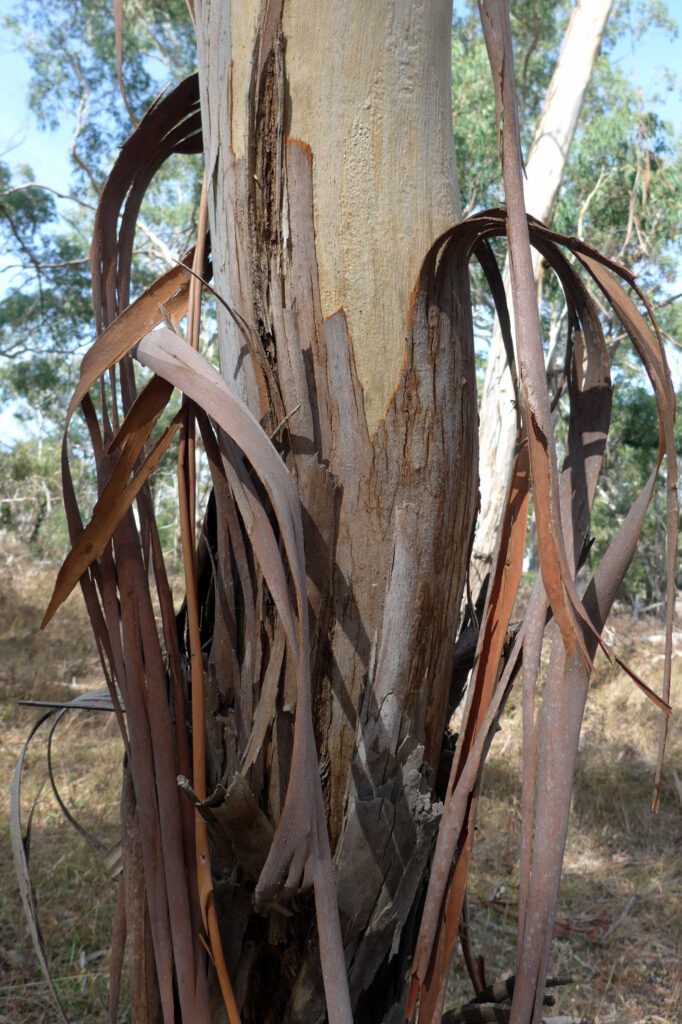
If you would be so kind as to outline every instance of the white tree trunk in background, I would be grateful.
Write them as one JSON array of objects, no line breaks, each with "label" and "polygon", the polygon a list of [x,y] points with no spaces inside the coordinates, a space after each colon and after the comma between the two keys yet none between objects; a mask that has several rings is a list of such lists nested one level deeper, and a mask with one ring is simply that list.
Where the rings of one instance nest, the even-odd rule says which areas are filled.
[{"label": "white tree trunk in background", "polygon": [[[555,70],[549,86],[526,163],[525,200],[528,212],[547,223],[560,184],[586,90],[613,0],[578,0],[569,20]],[[480,410],[480,478],[481,506],[474,546],[473,570],[478,582],[483,579],[491,563],[513,454],[516,426],[513,410],[514,395],[498,321],[495,319]],[[509,296],[508,271],[505,267],[504,281]],[[536,260],[536,279],[539,284],[540,268]]]}]

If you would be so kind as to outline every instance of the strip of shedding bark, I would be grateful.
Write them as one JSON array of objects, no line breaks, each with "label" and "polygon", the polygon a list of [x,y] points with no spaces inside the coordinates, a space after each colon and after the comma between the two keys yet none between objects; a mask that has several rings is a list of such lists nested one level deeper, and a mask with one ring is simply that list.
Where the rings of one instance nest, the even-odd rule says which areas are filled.
[{"label": "strip of shedding bark", "polygon": [[[309,629],[301,513],[297,492],[286,467],[257,421],[207,361],[165,327],[146,336],[137,347],[136,358],[175,385],[206,412],[241,449],[267,492],[277,518],[295,593],[295,619],[282,587],[285,576],[277,548],[262,543],[267,534],[255,530],[251,535],[261,568],[286,626],[294,632],[288,638],[296,669],[296,712],[292,755],[286,799],[270,852],[256,888],[256,905],[266,906],[281,896],[314,887],[322,967],[330,1024],[351,1024],[352,1020],[331,858],[313,730],[309,669]],[[227,462],[236,457],[234,447],[221,443],[221,452]]]},{"label": "strip of shedding bark", "polygon": [[[464,760],[482,724],[483,719],[492,699],[523,566],[529,493],[528,445],[520,441],[514,462],[494,566],[480,630],[479,647],[470,691],[472,700],[468,701],[461,730],[462,740],[458,745],[448,786],[448,795],[453,792]],[[455,949],[458,924],[464,899],[473,839],[476,802],[475,793],[468,809],[468,815],[463,827],[465,838],[451,883],[446,905],[442,958],[445,969],[441,977],[431,976],[427,985],[434,995],[438,987],[438,1010],[442,1012],[446,982]]]},{"label": "strip of shedding bark", "polygon": [[[173,388],[157,377],[152,379],[134,407],[134,412],[139,415],[141,423],[129,426],[126,419],[125,442],[122,451],[94,508],[92,518],[76,542],[60,569],[54,591],[40,627],[46,626],[58,608],[69,595],[91,563],[102,554],[114,530],[167,449],[179,425],[177,417],[169,425],[136,471],[130,484],[128,478],[156,422],[168,403]],[[119,443],[124,435],[119,431]]]},{"label": "strip of shedding bark", "polygon": [[[154,105],[122,149],[103,192],[96,216],[91,256],[94,308],[99,337],[83,361],[79,383],[69,407],[62,451],[65,504],[72,543],[89,566],[81,583],[114,701],[116,680],[126,705],[127,729],[123,727],[136,809],[129,828],[139,831],[140,858],[129,870],[144,872],[144,888],[127,888],[126,917],[142,927],[128,929],[131,941],[144,943],[131,956],[147,957],[144,920],[148,915],[163,1020],[171,1024],[178,1010],[182,1019],[208,1023],[209,1007],[204,958],[198,939],[200,916],[192,852],[194,844],[188,805],[181,805],[175,779],[178,769],[190,773],[179,656],[172,605],[146,478],[176,428],[174,423],[148,455],[143,455],[143,443],[169,392],[167,384],[152,383],[136,402],[135,383],[127,353],[166,313],[179,320],[187,306],[187,274],[184,267],[175,268],[156,282],[127,310],[134,225],[144,191],[153,173],[172,152],[196,148],[197,84],[193,77]],[[80,401],[93,442],[100,497],[98,514],[90,528],[96,552],[90,557],[69,472],[66,429]],[[168,698],[166,668],[149,592],[149,558],[153,560],[176,715],[172,721]],[[88,394],[89,389],[108,369],[110,389],[100,384],[102,429]],[[71,561],[54,599],[84,563]],[[119,402],[129,416],[114,439],[111,426],[120,420]],[[128,506],[136,496],[140,519],[140,534]],[[111,1013],[115,1014],[115,995],[112,991]],[[131,468],[134,474],[130,483],[124,482]],[[119,213],[125,207],[118,230]]]},{"label": "strip of shedding bark", "polygon": [[[185,399],[180,413],[182,424],[177,460],[178,466],[178,502],[186,596],[186,610],[189,642],[192,721],[192,761],[194,789],[200,801],[206,800],[206,763],[205,686],[199,621],[200,613],[197,590],[195,521],[196,489],[195,422],[191,401]],[[195,837],[196,867],[200,909],[212,959],[230,1024],[240,1024],[240,1016],[225,962],[216,914],[207,822],[195,808]],[[201,303],[201,283],[197,275],[203,263],[206,228],[205,184],[202,183],[196,248],[193,263],[193,276],[190,284],[187,319],[187,344],[194,350],[198,350]]]},{"label": "strip of shedding bark", "polygon": [[[559,277],[568,303],[570,331],[567,361],[571,407],[568,451],[559,494],[565,532],[561,540],[573,567],[584,549],[591,505],[608,429],[610,398],[608,358],[595,304],[576,273],[555,245],[558,240],[586,260],[596,260],[602,273],[607,265],[614,309],[620,317],[623,303],[610,276],[614,266],[580,241],[558,236],[530,218],[530,238]],[[485,748],[482,738],[465,750],[465,727],[453,768],[465,777],[448,790],[440,834],[450,838],[436,848],[415,962],[408,1012],[412,1010],[421,989],[420,1021],[436,1021],[442,1005],[442,983],[447,973],[467,871],[478,771]],[[534,825],[538,735],[533,696],[539,668],[542,639],[547,619],[545,590],[539,579],[528,609],[522,635],[525,639],[523,662],[524,684],[524,781],[520,905],[526,906],[532,887],[530,837],[539,833]],[[653,334],[638,321],[636,346],[645,350],[643,357],[656,391],[666,369],[657,374],[652,345]],[[481,237],[504,232],[504,211],[490,211],[471,219],[480,229]],[[499,707],[511,678],[518,653],[511,655],[482,726],[489,729],[494,720],[489,709]],[[589,628],[580,625],[583,645],[591,660],[604,620],[591,617]],[[672,420],[666,386],[658,403],[663,435],[670,435]],[[668,715],[669,705],[642,682],[636,681],[652,701]],[[582,709],[576,706],[570,714],[578,735]],[[552,852],[559,870],[563,853],[562,844]],[[476,676],[470,688],[469,707],[475,701]],[[624,571],[631,555],[624,554],[618,563]],[[448,234],[463,234],[468,226],[462,225]],[[578,647],[577,665],[585,662],[582,650]],[[488,670],[494,674],[499,657],[495,651],[495,660]],[[553,741],[561,743],[561,733],[555,729]],[[629,283],[630,275],[620,267],[618,271]],[[501,600],[497,594],[491,609]],[[556,835],[562,835],[559,821]]]},{"label": "strip of shedding bark", "polygon": [[549,398],[547,389],[539,314],[535,290],[528,225],[523,195],[522,164],[508,7],[506,0],[483,0],[479,5],[482,26],[495,86],[497,119],[502,116],[502,162],[508,226],[509,261],[516,332],[519,377],[527,421],[534,505],[541,573],[550,604],[568,650],[576,647],[587,657],[577,617],[587,619],[574,586],[563,543],[556,458]]},{"label": "strip of shedding bark", "polygon": [[[574,498],[562,503],[559,490],[536,299],[534,294],[527,222],[524,209],[508,5],[500,0],[478,4],[495,85],[497,118],[503,113],[502,156],[507,204],[510,262],[516,321],[520,382],[528,421],[532,477],[542,580],[562,636],[555,641],[540,713],[534,721],[534,682],[539,664],[542,601],[537,604],[535,658],[524,661],[524,785],[517,984],[511,1015],[512,1024],[536,1024],[540,1020],[555,906],[565,842],[574,766],[591,662],[612,597],[602,590],[591,620],[579,600],[573,582],[573,571],[579,554],[578,541],[591,501],[597,474],[574,478],[581,464],[578,439],[571,491]],[[602,264],[597,271],[590,264],[591,256],[581,258],[610,300],[637,346],[657,392],[662,434],[661,451],[672,453],[672,423],[664,353],[653,345],[640,315],[635,318]],[[672,521],[677,512],[674,490],[668,486],[668,587],[674,565],[670,538]],[[621,534],[614,543],[619,579],[632,554]],[[575,420],[572,406],[571,426],[575,438],[588,432],[588,424],[582,420],[579,406]],[[582,368],[574,364],[574,395],[581,391]],[[669,685],[666,665],[662,705],[666,705]],[[661,748],[665,738],[665,717],[661,732]],[[637,517],[628,517],[637,529]]]},{"label": "strip of shedding bark", "polygon": [[[471,790],[464,816],[454,794],[465,765],[475,763],[472,755],[476,738],[481,732],[491,705],[507,630],[522,570],[528,501],[528,447],[523,444],[516,456],[504,509],[504,517],[480,630],[474,672],[469,687],[463,722],[453,763],[432,866],[413,967],[412,996],[416,997],[419,980],[422,987],[418,1021],[430,1024],[440,1019],[445,993],[445,987],[457,938],[457,931],[465,892],[473,835],[476,799],[475,789]],[[451,874],[456,849],[459,857]]]},{"label": "strip of shedding bark", "polygon": [[[672,666],[672,640],[675,600],[675,572],[677,557],[677,524],[679,517],[678,474],[674,430],[676,410],[676,397],[662,339],[650,306],[642,292],[636,288],[637,293],[644,303],[654,326],[652,330],[607,267],[587,254],[578,254],[581,261],[587,268],[618,314],[649,375],[657,401],[662,436],[660,457],[666,454],[666,494],[667,498],[666,555],[666,632],[662,697],[665,702],[669,703]],[[658,755],[652,809],[658,811],[669,716],[663,713],[661,720]]]},{"label": "strip of shedding bark", "polygon": [[[545,859],[545,872],[558,883],[563,855],[562,824],[567,822],[573,776],[572,767],[566,768],[577,750],[588,672],[584,672],[585,686],[580,695],[557,666],[549,670],[541,713],[535,717],[535,686],[539,673],[546,604],[544,590],[539,583],[529,608],[530,636],[523,669],[524,764],[517,968],[528,956],[528,935],[524,927],[538,905],[538,887],[544,892],[541,899],[551,920],[542,938],[538,937],[533,950],[534,963],[542,962],[551,942],[556,892],[539,871],[539,864]],[[567,458],[562,478],[562,511],[564,523],[572,525],[565,538],[572,562],[576,566],[586,535],[591,505],[609,423],[611,397],[606,350],[596,310],[589,296],[568,288],[569,276],[565,285],[571,318],[577,317],[582,330],[574,333],[580,342],[573,356],[569,388],[571,404]],[[560,694],[553,699],[561,706],[560,722],[548,730],[546,704],[553,685],[558,687]],[[559,772],[553,763],[548,779],[548,766],[544,765],[546,743],[551,743],[563,770]],[[548,780],[554,788],[550,807],[543,800]],[[583,373],[583,341],[586,349],[587,367]],[[521,981],[517,1004],[524,998]],[[582,658],[574,658],[575,665],[583,666]],[[556,265],[556,258],[549,252],[552,264]],[[543,984],[538,994],[542,1004]]]}]

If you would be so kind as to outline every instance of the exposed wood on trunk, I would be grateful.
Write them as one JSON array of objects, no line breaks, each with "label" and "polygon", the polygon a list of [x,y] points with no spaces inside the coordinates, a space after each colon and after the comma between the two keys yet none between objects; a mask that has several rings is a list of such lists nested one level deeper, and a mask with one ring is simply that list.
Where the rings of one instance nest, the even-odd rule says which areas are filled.
[{"label": "exposed wood on trunk", "polygon": [[[276,386],[261,387],[254,411],[274,429],[279,421],[278,401],[287,417],[280,442],[301,494],[311,619],[314,719],[332,847],[336,852],[338,895],[356,1020],[377,1023],[401,994],[411,918],[422,894],[421,878],[434,841],[441,806],[431,797],[446,718],[457,620],[476,499],[476,427],[474,366],[465,260],[439,262],[436,249],[419,272],[433,242],[458,216],[450,124],[449,4],[339,4],[324,11],[295,1],[219,9],[210,2],[197,8],[205,138],[212,203],[212,236],[231,217],[227,238],[211,244],[221,254],[215,281],[257,336],[275,374]],[[273,950],[286,951],[287,972],[267,982],[282,1021],[323,1020],[324,999],[315,944],[302,946],[311,919],[301,910],[287,923],[274,912],[258,953],[247,943],[238,975],[248,958],[252,989],[244,1019],[270,1019],[256,996]],[[274,824],[279,818],[291,719],[285,682],[251,786]],[[216,82],[231,86],[231,119],[210,108]],[[231,756],[226,751],[214,781],[223,781]],[[222,746],[240,745],[236,734],[223,732]],[[274,647],[271,637],[264,651],[263,673]]]},{"label": "exposed wood on trunk", "polygon": [[399,377],[408,322],[408,297],[431,242],[460,216],[451,136],[450,63],[450,3],[419,1],[408,4],[387,2],[311,5],[304,0],[286,0],[282,23],[287,47],[287,77],[291,106],[290,134],[306,140],[313,154],[313,186],[322,315],[326,318],[341,306],[346,314],[370,435],[377,429]]}]

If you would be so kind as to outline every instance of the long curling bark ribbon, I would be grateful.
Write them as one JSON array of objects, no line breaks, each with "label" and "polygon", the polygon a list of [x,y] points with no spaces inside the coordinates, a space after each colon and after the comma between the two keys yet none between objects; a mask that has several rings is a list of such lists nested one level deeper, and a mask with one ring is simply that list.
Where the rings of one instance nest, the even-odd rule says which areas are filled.
[{"label": "long curling bark ribbon", "polygon": [[[415,956],[408,1017],[421,982],[422,991],[418,1020],[429,1022],[439,1019],[445,994],[445,982],[456,943],[458,923],[463,903],[473,838],[478,772],[471,776],[471,767],[478,764],[474,750],[482,751],[481,738],[489,733],[488,714],[493,700],[501,655],[522,568],[528,501],[528,448],[522,444],[515,458],[504,511],[504,519],[495,556],[491,580],[483,614],[472,679],[469,688],[461,732],[452,766]],[[462,775],[470,775],[474,787],[462,786]],[[456,843],[458,860],[451,869]]]},{"label": "long curling bark ribbon", "polygon": [[586,660],[587,653],[578,619],[587,619],[573,583],[563,542],[557,468],[549,398],[547,390],[538,305],[536,300],[528,224],[524,201],[518,119],[513,72],[510,27],[506,0],[485,0],[478,4],[494,82],[497,122],[502,117],[502,160],[505,191],[511,284],[516,330],[518,370],[527,423],[534,505],[541,573],[550,604],[568,651],[577,646]]},{"label": "long curling bark ribbon", "polygon": [[[540,1020],[552,933],[552,925],[567,831],[572,778],[592,659],[615,591],[605,584],[600,594],[596,572],[593,586],[596,600],[591,617],[577,596],[563,538],[570,542],[573,535],[562,522],[554,456],[550,421],[538,372],[544,371],[537,306],[533,292],[529,245],[523,195],[509,15],[505,0],[491,0],[478,4],[495,85],[497,117],[503,110],[502,157],[509,226],[509,248],[517,332],[521,386],[527,409],[531,446],[531,465],[542,577],[549,602],[561,632],[561,642],[555,638],[537,725],[532,724],[529,739],[532,751],[534,791],[531,803],[523,809],[533,813],[534,833],[522,853],[522,875],[526,890],[520,904],[517,975],[518,979],[510,1019],[513,1024],[536,1024]],[[669,378],[666,372],[656,379],[658,367],[648,359],[653,347],[645,344],[643,358],[657,393],[664,443],[673,459],[672,423],[661,403]],[[646,337],[646,325],[638,324],[639,330],[630,331],[635,318],[617,293],[609,299],[636,343]],[[617,568],[612,577],[620,580],[632,555],[627,530],[614,541]],[[668,549],[670,553],[670,524],[678,509],[668,481]],[[667,650],[662,704],[667,702],[669,670]],[[600,266],[594,275],[600,286],[608,272]],[[668,560],[668,591],[671,587],[673,562]],[[666,715],[661,730],[661,749],[665,741]],[[625,521],[628,527],[638,519],[636,513]],[[530,821],[526,815],[524,827],[530,837]],[[524,787],[533,785],[524,773]],[[524,715],[532,713],[524,700]],[[574,564],[579,552],[572,550]],[[666,648],[672,633],[669,625]]]},{"label": "long curling bark ribbon", "polygon": [[[572,250],[596,278],[611,305],[633,338],[656,392],[668,459],[673,459],[672,422],[674,407],[664,355],[640,315],[635,317],[612,271],[632,284],[634,278],[577,239],[562,238],[525,214],[522,204],[518,137],[514,138],[514,112],[507,116],[513,93],[508,24],[504,25],[505,6],[494,3],[481,6],[496,86],[498,116],[505,110],[506,177],[515,174],[516,210],[497,211],[505,220],[510,243],[520,253],[530,237],[561,279],[569,307],[569,322],[579,351],[572,363],[576,380],[572,401],[572,421],[575,437],[584,437],[568,461],[566,481],[568,500],[564,502],[559,486],[534,288],[529,288],[530,298],[516,303],[520,389],[527,422],[534,504],[539,529],[542,582],[523,631],[530,648],[524,651],[524,679],[535,685],[546,618],[546,591],[561,633],[562,647],[572,652],[563,685],[569,688],[580,664],[587,678],[597,643],[601,643],[602,620],[582,605],[574,585],[574,567],[587,527],[589,509],[608,426],[598,420],[590,427],[582,409],[596,403],[598,413],[606,409],[604,389],[609,389],[607,356],[594,304],[576,274],[556,247],[557,241]],[[410,1018],[420,996],[419,1021],[431,1024],[439,1019],[439,999],[435,996],[447,973],[453,927],[445,908],[446,890],[449,909],[454,911],[465,882],[470,839],[463,823],[469,808],[475,806],[476,767],[485,750],[481,739],[464,756],[463,776],[447,797],[429,883],[407,1007]],[[524,791],[524,819],[520,903],[526,904],[530,898],[531,848],[526,838],[533,835],[534,793]],[[530,779],[534,776],[538,753],[537,726],[528,710],[527,684],[524,680],[524,757]],[[668,671],[666,667],[663,698],[657,695],[639,679],[634,680],[668,718]],[[532,278],[530,259],[521,254],[515,299]],[[582,380],[582,332],[592,345],[590,381]],[[676,519],[676,505],[670,500],[668,518],[668,548]],[[560,868],[564,846],[552,844],[553,869]],[[629,559],[619,539],[619,567],[624,572]],[[581,709],[578,704],[570,710],[571,722],[579,728]],[[499,687],[508,685],[511,662],[506,667]],[[486,214],[480,215],[481,237],[487,235]],[[498,690],[490,708],[498,706],[505,696]],[[538,962],[538,988],[547,964]],[[485,716],[488,728],[494,719]],[[456,855],[454,873],[449,876]]]},{"label": "long curling bark ribbon", "polygon": [[[205,968],[196,959],[198,944],[193,926],[198,902],[190,883],[195,869],[185,857],[194,844],[175,781],[178,768],[189,773],[184,730],[183,695],[179,688],[177,636],[171,627],[172,603],[163,566],[150,497],[144,485],[153,459],[162,453],[158,444],[139,466],[135,460],[153,423],[151,394],[142,394],[138,403],[128,352],[140,337],[160,321],[160,304],[179,320],[187,305],[187,273],[184,267],[172,268],[129,307],[130,263],[136,218],[146,187],[158,167],[173,151],[196,149],[198,86],[194,76],[155,103],[122,149],[103,190],[97,210],[90,255],[97,340],[83,359],[79,383],[68,410],[62,453],[65,505],[72,545],[79,545],[83,528],[69,469],[66,430],[79,402],[92,440],[101,498],[112,471],[123,477],[125,469],[135,462],[133,479],[111,509],[101,505],[91,543],[81,540],[81,584],[100,650],[109,667],[108,679],[119,684],[128,715],[123,730],[137,805],[146,899],[164,1023],[171,1024],[177,1017],[207,1024],[209,1015]],[[167,692],[167,671],[149,591],[150,556],[154,564],[179,733],[173,729]],[[73,574],[61,574],[45,620],[54,612],[73,585]],[[99,378],[101,427],[87,391]],[[144,921],[145,903],[134,899],[125,912]],[[112,429],[117,430],[121,412],[130,415],[112,448]],[[130,504],[137,499],[139,522],[132,517]],[[112,1016],[115,1012],[116,992],[112,989]],[[173,907],[173,929],[169,919],[169,906]]]}]

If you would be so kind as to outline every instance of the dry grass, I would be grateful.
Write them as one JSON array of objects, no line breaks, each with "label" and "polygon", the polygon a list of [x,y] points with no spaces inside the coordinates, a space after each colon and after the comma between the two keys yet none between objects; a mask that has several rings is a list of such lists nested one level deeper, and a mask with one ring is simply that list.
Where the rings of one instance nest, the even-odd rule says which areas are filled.
[{"label": "dry grass", "polygon": [[[558,993],[558,1012],[580,1015],[597,1024],[678,1024],[682,1017],[682,888],[680,815],[682,798],[673,773],[682,774],[682,736],[673,718],[660,813],[655,817],[649,810],[658,732],[658,717],[628,680],[601,661],[588,703],[557,924],[552,972],[572,975],[576,984]],[[73,597],[44,636],[37,629],[54,579],[54,567],[36,567],[4,541],[0,561],[0,768],[4,779],[2,813],[6,824],[9,782],[16,758],[36,711],[16,707],[18,697],[66,699],[102,683],[87,620],[79,596]],[[62,818],[48,788],[38,802],[32,833],[31,856],[41,925],[54,974],[71,1022],[105,1022],[109,930],[115,891],[99,857]],[[520,713],[513,701],[492,749],[484,777],[470,890],[473,952],[484,954],[489,981],[513,972],[517,864],[520,817]],[[58,779],[70,808],[106,843],[116,838],[121,754],[113,716],[81,711],[60,724],[56,741]],[[0,905],[0,1024],[36,1024],[56,1019],[27,934],[14,879],[7,826],[2,831],[3,899]],[[662,648],[661,624],[652,619],[635,625],[625,616],[612,625],[614,645],[645,678],[658,678]],[[38,740],[29,761],[27,799],[44,776],[44,744]],[[471,998],[462,962],[455,971],[452,1002]],[[682,704],[682,645],[678,643],[674,677],[674,704]]]},{"label": "dry grass", "polygon": [[[677,714],[672,718],[659,814],[650,812],[658,739],[659,715],[627,677],[599,656],[586,710],[553,948],[552,974],[572,976],[574,985],[557,991],[557,1013],[572,1014],[597,1024],[678,1024],[682,1019],[682,793],[678,781],[682,759],[682,735]],[[484,771],[469,896],[473,952],[484,954],[488,981],[514,973],[514,964],[521,784],[521,718],[518,700],[512,699]],[[662,666],[663,639],[661,622],[650,618],[635,624],[624,614],[610,622],[610,642],[642,677],[656,686]],[[682,705],[682,637],[678,633],[673,672],[673,707]],[[472,997],[463,961],[457,967],[451,1002],[458,1004]]]},{"label": "dry grass", "polygon": [[[0,773],[5,782],[1,791],[3,894],[0,910],[0,1021],[15,1024],[34,1024],[56,1020],[55,1011],[32,949],[15,882],[8,829],[9,786],[16,759],[38,711],[16,706],[17,698],[66,700],[103,684],[87,619],[79,595],[75,595],[44,635],[37,630],[54,580],[55,567],[33,565],[20,550],[3,541],[0,564]],[[39,910],[40,924],[57,988],[72,1023],[106,1020],[108,947],[116,884],[107,877],[101,858],[62,817],[48,784],[35,807],[31,836],[31,868]],[[113,716],[99,712],[69,713],[58,726],[53,747],[55,774],[63,799],[79,821],[107,845],[116,839],[122,748]],[[45,726],[30,748],[22,795],[25,822],[34,795],[45,778]]]}]

